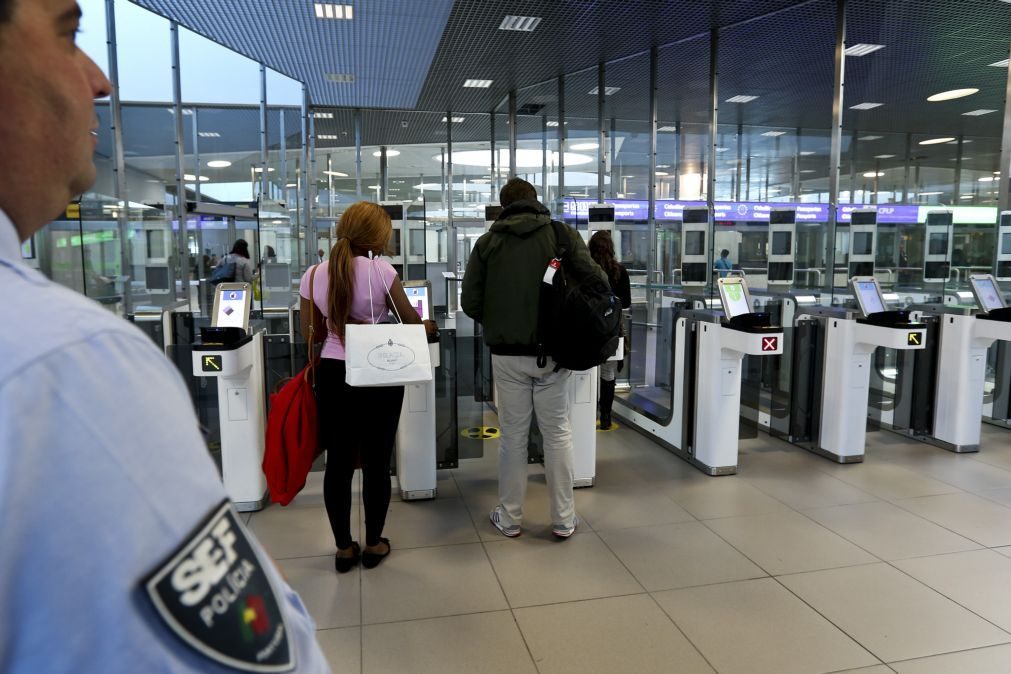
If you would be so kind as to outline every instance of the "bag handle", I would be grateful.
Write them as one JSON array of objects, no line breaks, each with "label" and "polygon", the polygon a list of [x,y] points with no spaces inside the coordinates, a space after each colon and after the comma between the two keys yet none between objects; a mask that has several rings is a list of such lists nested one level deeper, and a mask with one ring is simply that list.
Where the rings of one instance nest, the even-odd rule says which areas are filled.
[{"label": "bag handle", "polygon": [[[370,309],[372,313],[372,323],[376,324],[374,309],[374,305],[372,289],[372,269],[379,258],[374,258],[372,251],[369,251],[369,261],[370,259],[369,271]],[[391,305],[399,323],[404,324],[392,296],[389,285],[383,280],[384,286]],[[379,278],[383,279],[381,273]]]},{"label": "bag handle", "polygon": [[310,311],[308,363],[309,370],[308,375],[310,378],[309,383],[315,389],[315,366],[316,362],[315,353],[315,313],[314,284],[315,274],[319,266],[317,263],[311,270],[309,287]]}]

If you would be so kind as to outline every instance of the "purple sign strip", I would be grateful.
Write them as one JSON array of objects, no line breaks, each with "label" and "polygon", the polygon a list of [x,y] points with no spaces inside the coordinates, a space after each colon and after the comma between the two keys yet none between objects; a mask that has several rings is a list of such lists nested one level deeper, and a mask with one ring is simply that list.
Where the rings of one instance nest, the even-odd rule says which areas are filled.
[{"label": "purple sign strip", "polygon": [[[738,222],[768,222],[771,209],[779,207],[795,208],[797,223],[824,223],[828,221],[829,208],[828,204],[807,203],[728,202],[715,202],[715,220]],[[877,206],[879,224],[918,223],[919,206],[890,204]],[[648,219],[648,202],[640,200],[615,200],[607,202],[615,205],[615,220],[635,220],[644,221]],[[680,221],[683,217],[683,211],[686,206],[704,206],[706,202],[694,201],[656,200],[656,219]],[[591,199],[565,199],[564,204],[564,215],[569,218],[587,218],[589,206],[597,203]],[[852,210],[868,207],[860,205],[846,205],[838,207],[838,223],[850,223]]]}]

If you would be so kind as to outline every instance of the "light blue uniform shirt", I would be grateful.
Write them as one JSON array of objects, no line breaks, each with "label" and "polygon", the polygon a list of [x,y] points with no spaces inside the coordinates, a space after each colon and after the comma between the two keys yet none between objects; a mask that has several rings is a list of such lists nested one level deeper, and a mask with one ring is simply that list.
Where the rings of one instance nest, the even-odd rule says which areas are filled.
[{"label": "light blue uniform shirt", "polygon": [[[142,588],[142,580],[164,562],[227,497],[198,429],[190,399],[179,374],[154,344],[135,327],[82,296],[51,282],[22,262],[18,236],[8,217],[0,209],[0,314],[5,322],[0,334],[0,671],[10,674],[121,672],[235,672],[203,656],[168,629]],[[299,672],[330,672],[315,638],[315,625],[297,595],[278,575],[273,563],[249,534],[259,560],[272,584],[284,615]]]}]

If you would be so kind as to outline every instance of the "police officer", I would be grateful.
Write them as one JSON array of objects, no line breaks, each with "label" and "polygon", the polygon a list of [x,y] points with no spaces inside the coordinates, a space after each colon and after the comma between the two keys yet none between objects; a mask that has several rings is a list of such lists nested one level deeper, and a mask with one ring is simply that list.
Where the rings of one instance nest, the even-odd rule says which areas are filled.
[{"label": "police officer", "polygon": [[315,626],[304,607],[230,506],[201,437],[186,389],[174,368],[142,333],[84,297],[48,281],[21,261],[21,246],[96,179],[92,156],[97,140],[94,99],[109,94],[111,86],[100,69],[74,45],[81,12],[74,0],[0,0],[0,314],[8,319],[0,335],[0,626],[0,668],[9,673],[70,672],[144,672],[329,671],[315,639]]}]

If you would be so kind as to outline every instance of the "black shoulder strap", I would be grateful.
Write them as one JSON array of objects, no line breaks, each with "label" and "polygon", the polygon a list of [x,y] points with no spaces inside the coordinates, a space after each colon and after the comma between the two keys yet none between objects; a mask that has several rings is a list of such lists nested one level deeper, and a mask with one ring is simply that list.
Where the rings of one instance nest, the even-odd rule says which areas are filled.
[{"label": "black shoulder strap", "polygon": [[552,220],[551,223],[555,234],[556,242],[556,257],[560,260],[564,260],[565,256],[569,249],[569,236],[567,230],[568,226],[557,220]]}]

